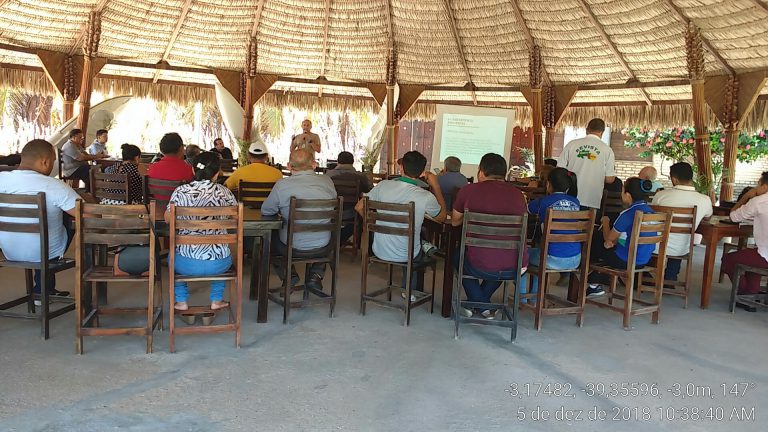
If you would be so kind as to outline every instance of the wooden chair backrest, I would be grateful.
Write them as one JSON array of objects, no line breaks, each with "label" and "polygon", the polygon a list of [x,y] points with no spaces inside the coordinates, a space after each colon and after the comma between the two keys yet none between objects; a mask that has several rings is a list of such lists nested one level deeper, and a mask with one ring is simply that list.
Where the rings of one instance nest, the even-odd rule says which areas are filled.
[{"label": "wooden chair backrest", "polygon": [[221,170],[225,172],[231,172],[235,171],[238,167],[238,161],[235,159],[222,159],[220,162]]},{"label": "wooden chair backrest", "polygon": [[264,201],[270,194],[276,182],[250,182],[239,180],[237,195],[239,201],[243,202],[247,207],[260,209]]},{"label": "wooden chair backrest", "polygon": [[157,216],[161,219],[168,205],[170,197],[175,189],[186,182],[181,181],[159,180],[145,176],[143,178],[143,187],[144,191],[143,195],[145,204],[148,204],[152,200],[156,201],[157,211]]},{"label": "wooden chair backrest", "polygon": [[625,209],[625,205],[622,200],[621,196],[621,192],[617,192],[605,190],[603,192],[603,197],[601,203],[601,211],[602,215],[607,216],[614,216],[619,214]]},{"label": "wooden chair backrest", "polygon": [[[549,251],[549,246],[553,243],[581,243],[582,265],[589,266],[589,256],[595,223],[596,211],[594,209],[582,211],[561,211],[550,209],[547,210],[545,219],[542,225],[541,256],[545,261]],[[546,262],[542,260],[541,267],[546,269]]]},{"label": "wooden chair backrest", "polygon": [[294,245],[294,236],[298,233],[310,233],[331,232],[331,245],[338,250],[342,216],[342,200],[340,196],[334,199],[299,199],[293,196],[290,201],[288,226],[287,233],[287,239],[288,245]]},{"label": "wooden chair backrest", "polygon": [[118,200],[128,204],[130,199],[129,188],[128,174],[106,174],[102,172],[98,166],[93,166],[90,171],[90,177],[91,193],[97,200],[106,199]]},{"label": "wooden chair backrest", "polygon": [[35,195],[28,195],[8,194],[0,193],[0,232],[37,234],[39,236],[41,257],[40,262],[43,267],[47,267],[49,245],[47,219],[46,197],[44,192],[40,192]]},{"label": "wooden chair backrest", "polygon": [[342,198],[344,207],[354,206],[362,196],[361,187],[361,181],[357,179],[345,178],[332,178],[338,196]]},{"label": "wooden chair backrest", "polygon": [[[364,246],[363,250],[366,254],[370,240],[370,233],[377,233],[398,236],[407,237],[408,241],[408,260],[412,262],[415,237],[414,229],[415,225],[415,203],[399,204],[374,201],[364,197],[364,217],[363,232]],[[398,224],[393,227],[392,224]]]},{"label": "wooden chair backrest", "polygon": [[[483,248],[514,250],[523,251],[526,243],[526,235],[528,220],[528,215],[499,215],[474,212],[465,209],[464,213],[461,246],[462,251],[468,246]],[[522,264],[522,254],[519,255],[518,269]]]},{"label": "wooden chair backrest", "polygon": [[[241,251],[243,235],[243,204],[240,203],[236,206],[208,207],[184,207],[173,204],[169,205],[170,219],[169,233],[170,237],[170,249],[173,251],[177,245],[204,245],[219,244],[236,245]],[[223,229],[227,233],[221,233]],[[194,234],[188,233],[193,230]]]},{"label": "wooden chair backrest", "polygon": [[[632,231],[632,235],[627,239],[628,245],[628,269],[629,273],[634,273],[636,266],[636,261],[637,249],[639,245],[658,245],[658,261],[663,263],[666,256],[666,248],[671,226],[672,214],[667,212],[657,213],[644,213],[640,210],[636,210],[634,216]],[[653,233],[650,235],[642,236],[647,233]],[[663,275],[663,271],[657,274]]]},{"label": "wooden chair backrest", "polygon": [[[151,202],[147,205],[138,204],[134,205],[129,204],[117,206],[85,203],[78,199],[76,207],[77,241],[80,246],[87,244],[112,246],[123,245],[147,245],[154,247],[155,236],[153,235],[152,226],[155,216],[156,207],[155,202]],[[79,247],[77,254],[84,252]]]},{"label": "wooden chair backrest", "polygon": [[691,251],[694,245],[694,237],[697,227],[696,223],[697,217],[697,207],[674,207],[655,205],[650,205],[651,208],[658,213],[664,212],[672,214],[670,233],[673,234],[682,234],[689,235],[689,252]]}]

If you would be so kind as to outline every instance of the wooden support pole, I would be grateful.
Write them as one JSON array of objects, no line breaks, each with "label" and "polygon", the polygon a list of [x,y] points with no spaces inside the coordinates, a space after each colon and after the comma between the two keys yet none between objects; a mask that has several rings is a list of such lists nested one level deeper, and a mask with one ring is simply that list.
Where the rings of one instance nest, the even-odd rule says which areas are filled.
[{"label": "wooden support pole", "polygon": [[254,87],[256,75],[257,61],[257,42],[256,37],[251,37],[246,58],[246,86],[244,104],[244,109],[243,118],[244,116],[242,139],[247,142],[250,142],[252,138],[252,129],[254,113]]},{"label": "wooden support pole", "polygon": [[394,110],[395,101],[394,100],[394,85],[387,85],[387,120],[386,127],[387,149],[387,174],[391,175],[395,175],[396,157],[397,144],[396,141],[396,132]]},{"label": "wooden support pole", "polygon": [[533,133],[533,146],[535,166],[535,171],[538,172],[543,165],[543,159],[544,152],[542,134],[542,88],[531,88],[531,95],[532,125]]},{"label": "wooden support pole", "polygon": [[99,12],[93,11],[89,15],[89,19],[84,40],[83,47],[84,56],[83,63],[83,71],[80,89],[79,115],[77,125],[86,135],[90,111],[90,103],[93,86],[93,79],[97,71],[102,69],[94,64],[94,58],[98,51],[101,32],[101,16]]},{"label": "wooden support pole", "polygon": [[694,150],[696,163],[700,180],[709,183],[709,195],[714,198],[712,162],[711,150],[709,142],[709,135],[707,127],[707,117],[704,94],[704,79],[695,79],[691,80],[692,98],[692,107],[694,120],[695,140],[695,145]]},{"label": "wooden support pole", "polygon": [[732,201],[734,197],[734,193],[736,169],[736,164],[738,149],[738,142],[741,131],[737,125],[730,125],[725,131],[725,148],[723,162],[723,171],[720,198],[721,201]]}]

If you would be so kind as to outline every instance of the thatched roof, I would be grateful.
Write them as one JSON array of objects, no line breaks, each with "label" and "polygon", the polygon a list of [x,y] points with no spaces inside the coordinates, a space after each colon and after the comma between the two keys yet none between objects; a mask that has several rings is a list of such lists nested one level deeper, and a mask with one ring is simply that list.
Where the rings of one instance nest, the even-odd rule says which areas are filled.
[{"label": "thatched roof", "polygon": [[[363,86],[352,91],[335,86],[310,85],[303,87],[297,81],[321,78],[336,82],[381,83],[386,81],[387,57],[391,46],[397,53],[396,78],[402,84],[422,84],[430,86],[420,99],[430,101],[452,101],[511,106],[526,105],[518,88],[529,83],[529,48],[534,44],[540,47],[545,79],[550,84],[576,84],[581,87],[573,102],[578,109],[619,102],[628,106],[689,101],[684,32],[690,21],[701,30],[707,75],[724,75],[768,68],[768,2],[762,0],[273,0],[0,0],[0,79],[5,84],[16,83],[42,91],[47,85],[36,75],[42,66],[34,54],[36,48],[80,55],[90,11],[101,12],[101,28],[98,55],[109,60],[95,84],[95,89],[110,89],[175,98],[193,97],[212,100],[213,69],[245,70],[248,44],[254,36],[257,48],[256,72],[281,76],[272,97],[290,94],[293,99],[309,103],[314,95],[343,95],[367,105],[373,101]],[[179,80],[193,85],[173,89]],[[654,107],[634,108],[650,114]]]}]

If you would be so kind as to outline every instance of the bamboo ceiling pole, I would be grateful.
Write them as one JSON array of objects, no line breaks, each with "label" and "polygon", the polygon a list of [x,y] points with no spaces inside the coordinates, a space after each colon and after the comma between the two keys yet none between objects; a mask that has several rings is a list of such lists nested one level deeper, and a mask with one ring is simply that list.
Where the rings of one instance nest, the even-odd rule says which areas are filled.
[{"label": "bamboo ceiling pole", "polygon": [[247,142],[250,142],[252,138],[252,128],[254,116],[254,83],[256,75],[257,57],[257,42],[255,37],[252,37],[249,44],[246,65],[246,72],[244,106],[244,117],[242,139]]},{"label": "bamboo ceiling pole", "polygon": [[94,67],[94,58],[98,51],[101,32],[101,16],[99,12],[93,11],[89,15],[89,19],[83,44],[84,60],[80,94],[79,115],[77,124],[78,128],[82,130],[84,134],[87,134],[88,118],[89,118],[91,94],[93,89]]},{"label": "bamboo ceiling pole", "polygon": [[700,181],[708,185],[710,197],[714,199],[712,160],[707,127],[705,92],[704,54],[699,30],[691,23],[686,30],[686,49],[688,70],[692,93],[692,106],[695,134],[695,143],[694,152]]}]

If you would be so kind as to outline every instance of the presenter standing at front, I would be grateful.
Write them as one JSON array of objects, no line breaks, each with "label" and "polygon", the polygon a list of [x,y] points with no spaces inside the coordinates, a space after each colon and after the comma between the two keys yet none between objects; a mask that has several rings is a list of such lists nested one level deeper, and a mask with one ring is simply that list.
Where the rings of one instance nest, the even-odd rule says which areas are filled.
[{"label": "presenter standing at front", "polygon": [[305,119],[301,124],[303,133],[292,136],[291,153],[299,149],[306,149],[312,152],[315,157],[317,153],[320,153],[321,149],[320,136],[310,131],[312,128],[312,123],[309,119]]},{"label": "presenter standing at front", "polygon": [[600,139],[605,129],[605,123],[602,119],[594,118],[588,124],[586,129],[587,137],[573,140],[566,145],[557,164],[576,174],[577,179],[578,199],[583,208],[600,209],[603,191],[606,183],[613,183],[615,176],[615,156],[613,150]]}]

